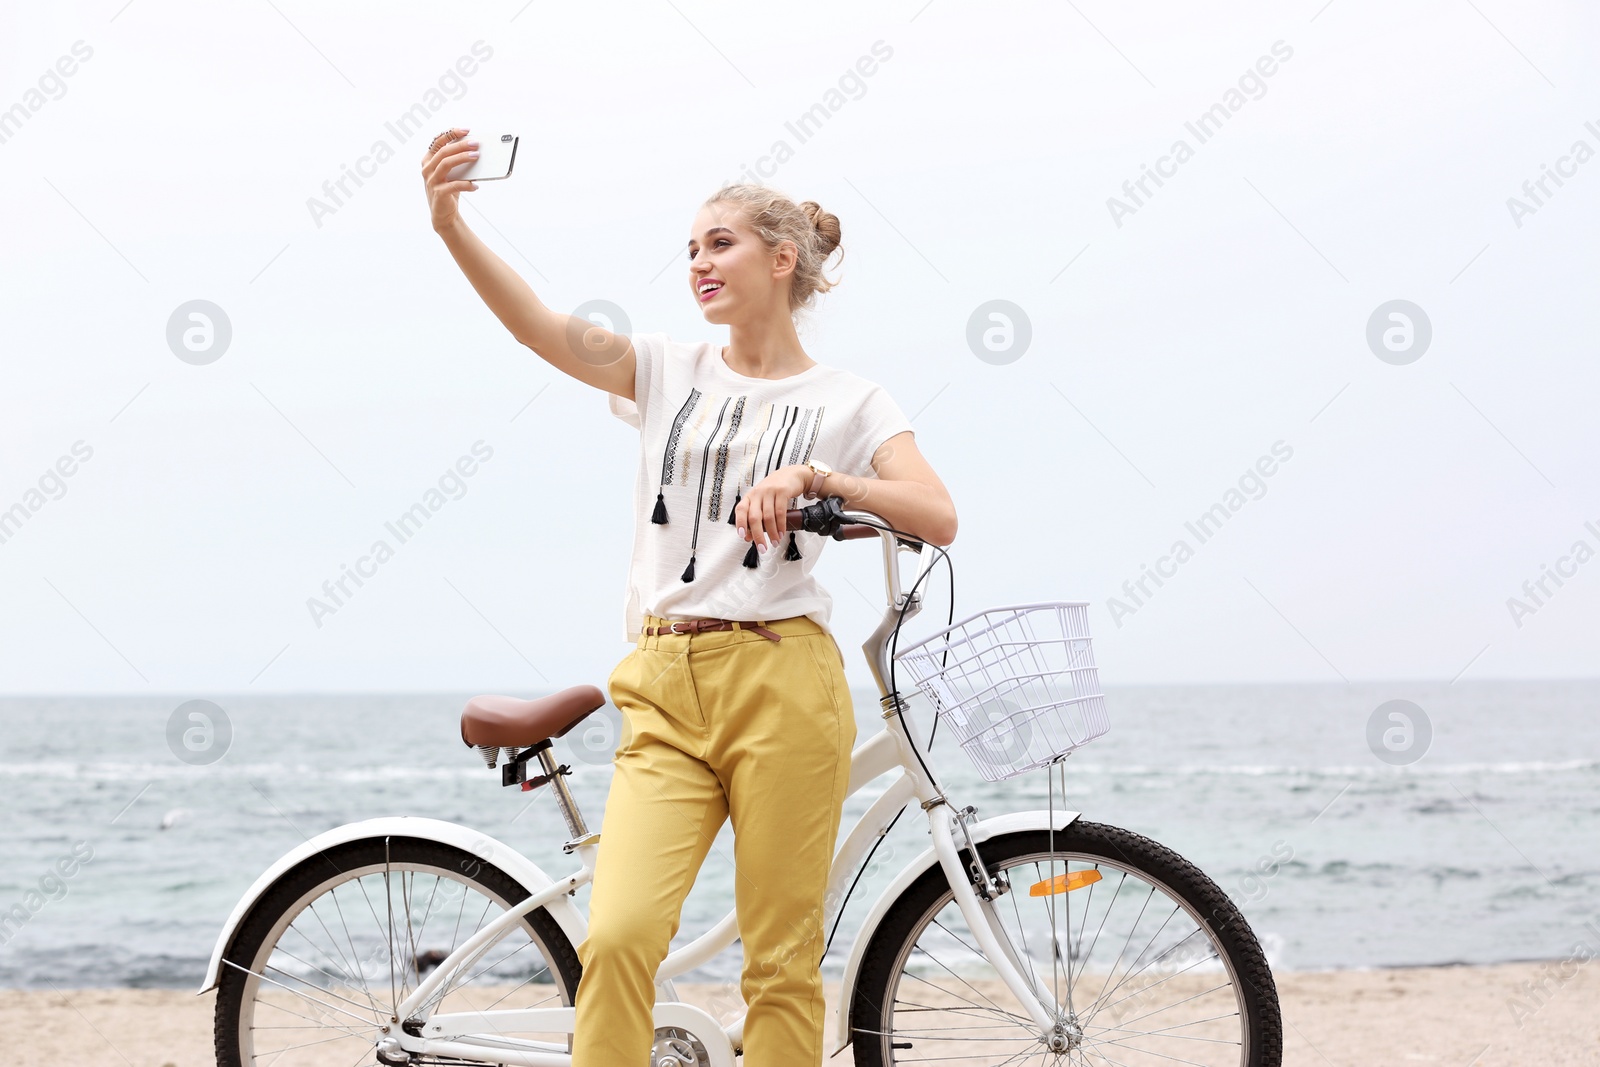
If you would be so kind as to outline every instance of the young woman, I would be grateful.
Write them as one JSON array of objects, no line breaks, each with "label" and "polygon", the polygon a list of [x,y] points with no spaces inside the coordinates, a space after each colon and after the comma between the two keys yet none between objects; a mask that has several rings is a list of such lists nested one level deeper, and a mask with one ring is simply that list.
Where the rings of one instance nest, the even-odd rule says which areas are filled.
[{"label": "young woman", "polygon": [[687,288],[708,322],[729,327],[729,345],[676,342],[657,332],[623,336],[552,310],[462,222],[457,195],[475,184],[448,179],[449,170],[477,156],[467,130],[453,129],[434,139],[422,167],[434,227],[474,288],[514,337],[559,370],[608,393],[612,413],[640,430],[635,537],[625,605],[626,634],[637,646],[609,675],[608,692],[627,723],[606,805],[591,896],[588,935],[577,949],[584,971],[575,1003],[574,1067],[647,1064],[653,1041],[654,977],[678,929],[682,904],[723,821],[733,822],[736,908],[743,949],[744,1062],[755,1067],[818,1067],[822,1056],[824,897],[857,730],[841,654],[828,626],[832,599],[810,574],[827,537],[784,531],[784,511],[814,497],[834,496],[883,516],[892,526],[943,547],[953,541],[958,523],[950,495],[917,448],[909,421],[879,385],[809,358],[798,339],[794,316],[831,287],[820,268],[839,243],[839,221],[810,201],[798,205],[772,189],[746,184],[724,186],[700,207],[687,240]]}]

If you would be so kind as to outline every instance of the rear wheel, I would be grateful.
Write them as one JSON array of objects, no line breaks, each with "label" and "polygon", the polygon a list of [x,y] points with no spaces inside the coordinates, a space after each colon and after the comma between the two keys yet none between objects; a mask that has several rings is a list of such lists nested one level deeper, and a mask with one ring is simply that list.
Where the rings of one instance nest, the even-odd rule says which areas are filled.
[{"label": "rear wheel", "polygon": [[[219,1067],[272,1064],[276,1067],[373,1063],[381,1026],[390,1023],[395,1006],[455,948],[529,894],[519,882],[472,853],[433,841],[405,838],[371,838],[333,847],[294,867],[265,892],[246,918],[223,959],[216,1005],[215,1050]],[[575,951],[559,926],[542,907],[528,914],[461,976],[444,985],[426,1012],[571,1006],[582,971]],[[570,1043],[570,1035],[528,1034],[522,1039]]]},{"label": "rear wheel", "polygon": [[1106,825],[1077,821],[1060,831],[1019,831],[994,837],[976,846],[991,875],[1004,871],[1011,888],[989,905],[1018,956],[1031,961],[1045,1006],[1055,1005],[1056,1033],[1044,1036],[979,952],[939,866],[925,873],[890,907],[867,947],[850,1009],[856,1062],[863,1067],[937,1060],[942,1065],[1060,1064],[1141,1067],[1193,1064],[1205,1067],[1279,1067],[1282,1047],[1281,1022],[1273,977],[1256,938],[1233,903],[1209,878],[1171,850],[1145,837]]}]

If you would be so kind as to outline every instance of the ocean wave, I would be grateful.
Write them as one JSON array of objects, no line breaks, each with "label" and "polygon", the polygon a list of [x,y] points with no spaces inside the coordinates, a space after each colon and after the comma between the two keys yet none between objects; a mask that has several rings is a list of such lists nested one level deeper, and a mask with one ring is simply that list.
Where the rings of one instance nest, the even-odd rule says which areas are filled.
[{"label": "ocean wave", "polygon": [[81,781],[109,781],[183,779],[193,780],[198,776],[225,778],[313,778],[324,781],[359,782],[395,779],[466,780],[470,779],[493,780],[498,784],[498,771],[488,771],[480,761],[462,767],[384,765],[375,767],[333,768],[302,764],[263,763],[251,764],[215,764],[199,767],[178,764],[134,762],[77,763],[59,760],[25,763],[0,763],[0,776]]},{"label": "ocean wave", "polygon": [[1392,778],[1413,775],[1441,776],[1480,773],[1516,775],[1600,770],[1600,759],[1571,759],[1558,761],[1469,762],[1445,764],[1414,763],[1408,766],[1380,766],[1358,765],[1310,766],[1245,764],[1178,764],[1165,766],[1141,764],[1067,763],[1069,778],[1071,773],[1127,777],[1216,776],[1349,778],[1357,777]]},{"label": "ocean wave", "polygon": [[[479,762],[458,766],[384,764],[358,767],[326,767],[300,763],[213,764],[199,767],[167,762],[97,762],[40,761],[0,763],[0,777],[88,781],[111,781],[177,779],[193,780],[197,775],[224,778],[303,778],[352,783],[389,780],[498,780],[498,771],[489,771]],[[1224,764],[1203,763],[1167,765],[1067,762],[1069,788],[1072,774],[1130,779],[1209,776],[1394,779],[1409,776],[1443,776],[1477,774],[1526,775],[1600,770],[1600,759],[1571,759],[1433,764],[1422,761],[1407,766],[1363,765],[1303,766],[1276,764]],[[575,774],[601,773],[606,768],[600,767],[572,767]]]}]

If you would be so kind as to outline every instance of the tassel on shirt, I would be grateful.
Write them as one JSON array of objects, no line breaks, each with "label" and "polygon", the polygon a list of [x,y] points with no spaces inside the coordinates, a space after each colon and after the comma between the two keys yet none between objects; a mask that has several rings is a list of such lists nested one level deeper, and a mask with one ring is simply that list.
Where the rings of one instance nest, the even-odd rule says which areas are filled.
[{"label": "tassel on shirt", "polygon": [[735,524],[735,511],[741,499],[742,489],[736,492],[736,498],[729,510],[727,522],[729,525]]},{"label": "tassel on shirt", "polygon": [[695,558],[692,554],[689,563],[682,575],[681,580],[686,583],[693,581],[695,576],[694,569]]},{"label": "tassel on shirt", "polygon": [[667,524],[668,520],[663,493],[659,490],[651,521],[656,524]]},{"label": "tassel on shirt", "polygon": [[756,545],[753,540],[743,559],[743,566],[749,568],[756,568],[759,564],[759,553]]},{"label": "tassel on shirt", "polygon": [[794,531],[790,531],[790,536],[788,545],[785,556],[785,560],[799,560],[803,558],[798,550]]}]

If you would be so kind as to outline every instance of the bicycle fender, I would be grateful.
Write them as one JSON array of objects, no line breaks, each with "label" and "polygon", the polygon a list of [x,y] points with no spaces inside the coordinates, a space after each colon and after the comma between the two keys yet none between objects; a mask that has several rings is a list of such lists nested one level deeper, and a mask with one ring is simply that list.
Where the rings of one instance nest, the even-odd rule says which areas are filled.
[{"label": "bicycle fender", "polygon": [[[204,983],[198,993],[203,994],[217,986],[223,956],[231,945],[237,931],[258,900],[288,871],[327,848],[366,838],[401,837],[425,840],[460,848],[497,867],[532,893],[550,886],[554,881],[540,868],[515,849],[494,838],[466,826],[435,819],[406,816],[392,816],[359,821],[330,829],[286,853],[254,881],[230,914],[212,952]],[[563,894],[544,907],[575,947],[586,937],[587,921],[568,896]]]},{"label": "bicycle fender", "polygon": [[[826,1051],[829,1057],[838,1055],[851,1041],[850,1015],[855,985],[866,949],[885,915],[912,883],[930,869],[940,866],[931,845],[913,859],[882,892],[867,915],[854,939],[841,981],[836,1011],[836,1025],[832,1046]],[[975,844],[1010,832],[1051,829],[1051,812],[1045,808],[1005,813],[969,824],[969,832]],[[1082,814],[1074,811],[1055,811],[1054,828],[1062,831]],[[957,833],[959,848],[965,848],[965,840]]]}]

